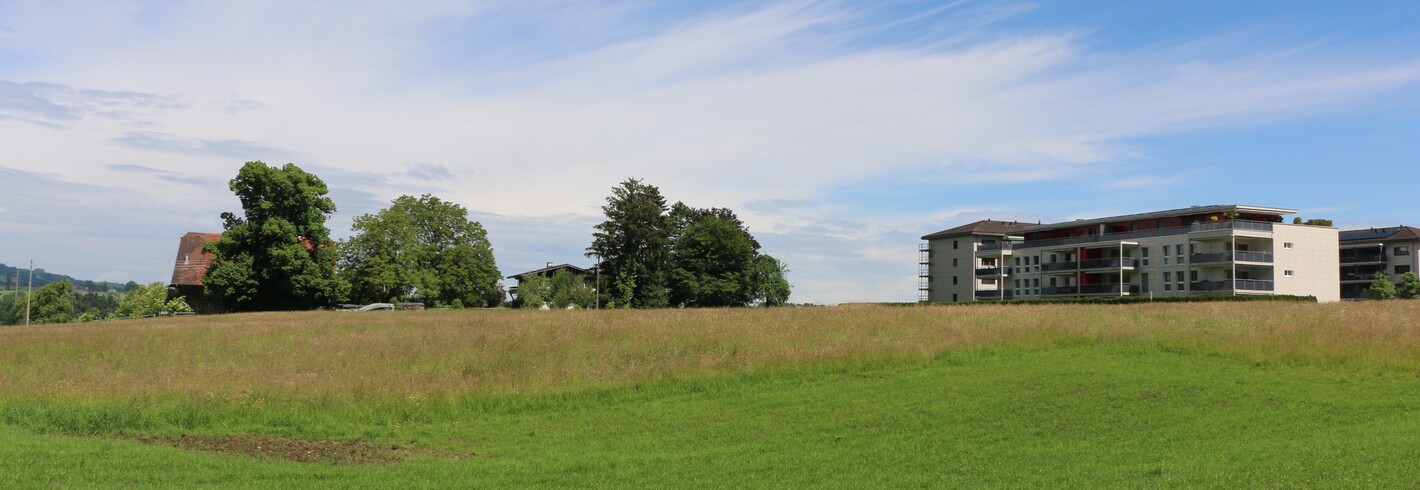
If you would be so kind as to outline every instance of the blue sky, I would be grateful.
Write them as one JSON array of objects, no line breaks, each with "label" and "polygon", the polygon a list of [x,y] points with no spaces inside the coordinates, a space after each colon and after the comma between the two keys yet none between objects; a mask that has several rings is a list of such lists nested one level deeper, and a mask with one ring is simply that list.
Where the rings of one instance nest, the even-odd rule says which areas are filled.
[{"label": "blue sky", "polygon": [[915,300],[915,247],[920,235],[982,218],[1052,221],[1206,204],[1237,203],[1296,208],[1306,217],[1332,218],[1343,228],[1420,223],[1411,195],[1420,173],[1420,7],[1418,2],[1244,2],[1229,1],[909,2],[116,2],[3,2],[0,7],[0,261],[98,280],[166,281],[182,233],[220,230],[219,213],[238,209],[226,183],[244,161],[295,162],[328,182],[339,210],[329,223],[336,237],[348,235],[351,217],[378,210],[398,195],[429,193],[462,204],[487,228],[505,276],[553,262],[579,263],[610,187],[631,176],[658,186],[671,201],[736,209],[768,251],[789,264],[796,302]]}]

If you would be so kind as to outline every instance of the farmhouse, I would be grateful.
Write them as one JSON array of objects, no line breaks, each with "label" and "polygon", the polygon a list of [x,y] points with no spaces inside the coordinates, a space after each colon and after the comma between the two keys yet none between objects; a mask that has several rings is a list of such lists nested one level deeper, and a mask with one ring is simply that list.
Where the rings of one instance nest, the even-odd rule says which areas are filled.
[{"label": "farmhouse", "polygon": [[[534,275],[539,275],[550,278],[557,272],[561,270],[567,270],[575,277],[585,277],[594,274],[594,270],[583,268],[569,264],[554,265],[552,262],[547,262],[545,267],[538,269],[508,276],[507,279],[514,279],[521,283],[524,277]],[[517,289],[515,285],[509,292],[514,293]]]},{"label": "farmhouse", "polygon": [[206,300],[202,281],[210,261],[210,254],[204,250],[206,244],[221,239],[222,233],[189,232],[181,237],[171,280],[169,286],[179,295],[185,297],[186,301],[197,313],[213,313],[213,308]]},{"label": "farmhouse", "polygon": [[1311,295],[1324,302],[1339,300],[1338,231],[1331,227],[1285,224],[1282,217],[1298,210],[1244,205],[1211,205],[1049,224],[1023,224],[1015,222],[978,222],[922,236],[926,243],[919,245],[919,301],[945,302],[1021,298],[1210,295]]}]

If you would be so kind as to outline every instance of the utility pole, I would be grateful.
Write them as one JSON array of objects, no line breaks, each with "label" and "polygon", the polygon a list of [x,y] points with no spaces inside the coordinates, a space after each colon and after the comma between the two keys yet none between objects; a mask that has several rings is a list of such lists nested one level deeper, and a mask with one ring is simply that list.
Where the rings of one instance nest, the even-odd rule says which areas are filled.
[{"label": "utility pole", "polygon": [[25,315],[25,324],[27,327],[30,323],[31,305],[34,266],[33,263],[33,258],[30,262],[28,286]]}]

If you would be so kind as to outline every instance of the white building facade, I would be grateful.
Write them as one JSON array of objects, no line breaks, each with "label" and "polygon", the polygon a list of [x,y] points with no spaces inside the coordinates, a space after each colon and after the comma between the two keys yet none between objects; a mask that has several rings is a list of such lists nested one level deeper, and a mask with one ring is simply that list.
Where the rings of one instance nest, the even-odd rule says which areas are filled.
[{"label": "white building facade", "polygon": [[[1130,296],[1231,295],[1311,295],[1323,302],[1339,301],[1338,234],[1336,228],[1285,224],[1282,217],[1297,210],[1243,205],[1215,205],[1050,224],[1026,225],[992,240],[983,236],[976,242],[971,260],[963,261],[955,253],[950,266],[937,258],[943,240],[962,240],[960,234],[944,235],[950,229],[923,237],[931,264],[918,270],[927,276],[918,286],[927,290],[918,296],[925,301]],[[973,275],[970,294],[960,288],[941,288],[945,277],[959,277],[965,274]]]}]

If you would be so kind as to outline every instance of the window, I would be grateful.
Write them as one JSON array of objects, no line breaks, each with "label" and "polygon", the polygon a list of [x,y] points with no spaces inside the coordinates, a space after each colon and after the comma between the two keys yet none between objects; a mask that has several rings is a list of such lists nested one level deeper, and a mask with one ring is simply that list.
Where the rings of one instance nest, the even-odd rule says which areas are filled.
[{"label": "window", "polygon": [[1284,277],[1294,277],[1294,271],[1292,270],[1284,270]]},{"label": "window", "polygon": [[957,302],[958,300],[958,296],[957,294],[953,294],[952,297],[952,302]]},{"label": "window", "polygon": [[1410,246],[1398,246],[1393,248],[1393,254],[1397,256],[1410,255]]},{"label": "window", "polygon": [[1164,220],[1156,220],[1155,225],[1155,229],[1160,229],[1164,227]]},{"label": "window", "polygon": [[1144,246],[1141,250],[1141,266],[1149,266],[1149,248]]},{"label": "window", "polygon": [[959,265],[958,262],[958,258],[953,258],[952,265],[953,267],[957,267]]},{"label": "window", "polygon": [[1171,265],[1171,258],[1167,256],[1163,257],[1163,265]]},{"label": "window", "polygon": [[1196,243],[1190,242],[1189,245],[1189,252],[1190,254],[1194,254],[1198,253],[1197,250]]},{"label": "window", "polygon": [[981,283],[985,285],[995,285],[996,283],[996,279],[992,278],[993,279],[981,279]]},{"label": "window", "polygon": [[1039,278],[1035,278],[1034,280],[1033,278],[1033,285],[1034,287],[1039,288],[1040,284],[1040,280]]},{"label": "window", "polygon": [[1171,291],[1172,279],[1172,272],[1164,272],[1164,291]]},{"label": "window", "polygon": [[1048,286],[1053,287],[1057,286],[1057,278],[1053,277],[1049,277],[1051,278],[1048,278]]},{"label": "window", "polygon": [[1149,277],[1149,273],[1142,273],[1140,283],[1140,292],[1150,292]]},{"label": "window", "polygon": [[1035,265],[1039,265],[1040,263],[1040,257],[1038,256],[1034,256],[1033,258],[1033,262]]},{"label": "window", "polygon": [[1293,249],[1293,242],[1284,242],[1283,247],[1285,249]]},{"label": "window", "polygon": [[957,285],[958,283],[958,276],[952,276],[952,283],[953,285]]},{"label": "window", "polygon": [[959,247],[959,241],[955,240],[951,243],[953,243],[953,249],[958,249]]},{"label": "window", "polygon": [[1177,281],[1176,284],[1176,290],[1181,292],[1186,290],[1183,273],[1179,272],[1176,276]]},{"label": "window", "polygon": [[1411,272],[1411,265],[1398,265],[1394,267],[1395,274],[1403,274]]},{"label": "window", "polygon": [[1180,265],[1184,263],[1183,252],[1183,244],[1175,245],[1176,262]]},{"label": "window", "polygon": [[1193,270],[1189,271],[1189,281],[1193,282],[1197,282],[1198,280],[1198,271],[1196,270]]}]

